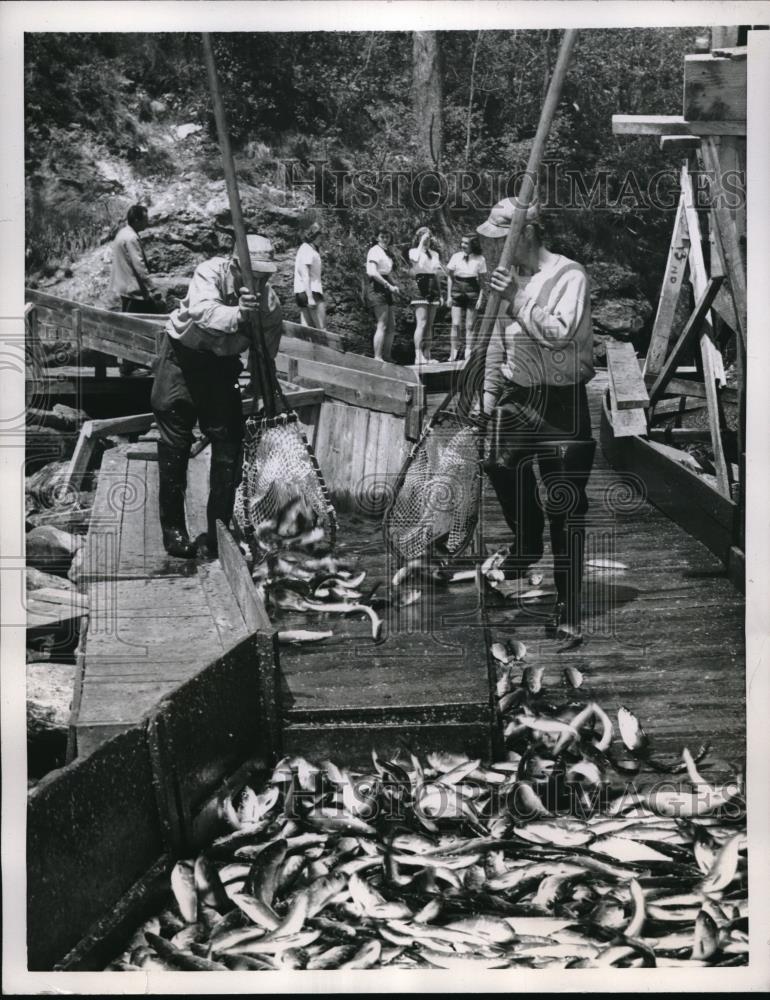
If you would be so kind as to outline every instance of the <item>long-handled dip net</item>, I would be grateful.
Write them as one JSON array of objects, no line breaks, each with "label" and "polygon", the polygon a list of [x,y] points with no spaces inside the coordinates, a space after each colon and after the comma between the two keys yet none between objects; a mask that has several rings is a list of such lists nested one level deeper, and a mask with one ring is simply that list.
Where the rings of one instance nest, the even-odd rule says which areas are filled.
[{"label": "long-handled dip net", "polygon": [[[487,349],[501,305],[500,294],[492,291],[470,358],[464,367],[456,384],[430,419],[401,469],[384,521],[384,536],[389,549],[402,561],[417,559],[428,553],[452,557],[461,554],[473,538],[480,504],[483,434],[468,417],[482,392]],[[567,30],[564,34],[521,186],[512,220],[500,257],[499,268],[511,270],[518,241],[526,223],[527,210],[534,197],[537,174],[577,34],[576,30]]]},{"label": "long-handled dip net", "polygon": [[[260,558],[259,537],[262,525],[274,528],[278,514],[290,505],[296,508],[292,521],[314,531],[330,545],[335,545],[336,517],[317,461],[296,414],[291,410],[278,382],[274,364],[266,348],[258,312],[250,315],[252,339],[250,356],[253,403],[251,416],[246,421],[243,455],[242,479],[236,494],[234,518],[256,558]],[[241,271],[245,285],[253,295],[257,291],[252,272],[241,205],[227,128],[223,102],[210,37],[203,33],[203,45]],[[259,398],[263,407],[261,415],[257,415],[256,408]]]}]

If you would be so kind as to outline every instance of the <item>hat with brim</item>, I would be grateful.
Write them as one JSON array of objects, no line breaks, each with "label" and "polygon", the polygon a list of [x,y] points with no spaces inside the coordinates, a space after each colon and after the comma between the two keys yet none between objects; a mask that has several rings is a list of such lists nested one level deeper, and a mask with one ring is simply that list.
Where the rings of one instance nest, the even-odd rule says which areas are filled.
[{"label": "hat with brim", "polygon": [[252,272],[275,273],[277,268],[273,260],[274,254],[272,242],[265,236],[251,234],[247,236],[247,242],[249,253],[250,264]]},{"label": "hat with brim", "polygon": [[[509,231],[514,212],[521,205],[516,199],[508,198],[499,202],[493,207],[487,220],[476,228],[477,233],[483,236],[491,238],[504,238]],[[535,201],[527,208],[526,223],[535,223],[540,221],[540,207],[539,202]]]}]

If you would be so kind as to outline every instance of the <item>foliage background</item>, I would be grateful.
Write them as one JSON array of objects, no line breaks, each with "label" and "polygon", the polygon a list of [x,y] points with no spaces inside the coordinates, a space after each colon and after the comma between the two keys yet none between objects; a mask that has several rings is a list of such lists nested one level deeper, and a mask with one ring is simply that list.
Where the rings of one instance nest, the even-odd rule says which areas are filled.
[{"label": "foliage background", "polygon": [[[64,290],[84,256],[108,242],[129,204],[139,197],[154,206],[173,185],[178,205],[165,200],[158,226],[146,234],[159,272],[192,271],[196,252],[165,261],[163,220],[185,215],[185,187],[192,198],[221,175],[199,36],[187,33],[121,34],[28,34],[25,39],[25,81],[28,280]],[[315,158],[358,170],[408,169],[424,163],[424,152],[416,148],[411,91],[412,48],[410,32],[335,33],[217,34],[215,48],[241,180],[255,215],[288,254],[310,206],[278,197],[281,162],[292,159],[301,171]],[[610,127],[612,114],[681,114],[684,54],[693,51],[698,28],[678,29],[593,30],[581,32],[548,145],[547,158],[582,174],[589,190],[597,171],[607,171],[609,205],[550,212],[548,226],[552,247],[596,268],[610,293],[652,302],[658,295],[674,210],[634,205],[632,198],[613,205],[630,170],[643,190],[656,171],[677,167],[652,138],[614,138]],[[524,167],[559,42],[558,30],[507,32],[439,32],[443,69],[443,170],[512,171]],[[325,283],[332,291],[332,324],[350,333],[371,325],[358,300],[362,262],[373,228],[385,222],[405,245],[426,216],[416,205],[406,204],[375,210],[353,205],[320,213],[327,230]],[[479,223],[485,211],[449,212],[443,234],[444,258],[456,249],[460,234]],[[173,126],[193,122],[203,126],[201,133],[186,142],[173,141]],[[206,236],[197,249],[208,253],[217,241]]]}]

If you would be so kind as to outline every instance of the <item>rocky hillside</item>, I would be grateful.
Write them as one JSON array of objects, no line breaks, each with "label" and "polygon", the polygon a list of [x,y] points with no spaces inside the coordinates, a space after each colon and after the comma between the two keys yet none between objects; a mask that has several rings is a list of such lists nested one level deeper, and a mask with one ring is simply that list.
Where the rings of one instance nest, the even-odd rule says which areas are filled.
[{"label": "rocky hillside", "polygon": [[[27,174],[28,284],[56,295],[106,308],[120,308],[109,296],[110,243],[131,204],[141,202],[149,206],[151,227],[142,234],[149,264],[166,294],[165,306],[169,312],[184,295],[195,264],[213,254],[229,252],[232,240],[231,222],[219,151],[203,112],[191,118],[175,99],[149,101],[137,94],[125,98],[124,114],[129,115],[135,135],[131,148],[118,150],[78,123],[55,129],[44,155]],[[362,267],[372,230],[384,219],[397,235],[398,242],[407,245],[420,216],[404,207],[378,213],[315,206],[312,186],[287,184],[286,162],[290,159],[310,177],[309,161],[325,151],[288,136],[269,145],[255,141],[242,144],[236,162],[244,213],[249,226],[272,237],[279,269],[273,280],[288,319],[300,319],[293,298],[293,260],[302,228],[314,218],[322,222],[327,236],[322,249],[329,328],[345,336],[353,349],[371,354],[372,319],[361,302]],[[615,260],[603,260],[602,246],[586,247],[582,258],[592,278],[597,360],[603,360],[606,337],[631,338],[642,347],[650,330],[654,281]],[[410,308],[400,308],[394,357],[403,363],[411,363],[414,319]],[[449,217],[441,253],[444,260],[458,248],[461,234],[486,214],[479,211],[477,219]],[[438,358],[448,351],[448,318],[445,314],[434,339]],[[557,238],[552,248],[579,257],[571,244],[560,246]]]}]

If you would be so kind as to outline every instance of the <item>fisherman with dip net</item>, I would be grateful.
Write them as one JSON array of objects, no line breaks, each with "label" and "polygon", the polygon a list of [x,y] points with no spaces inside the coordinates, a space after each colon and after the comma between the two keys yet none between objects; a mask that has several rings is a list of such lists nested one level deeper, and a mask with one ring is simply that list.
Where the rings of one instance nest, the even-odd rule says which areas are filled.
[{"label": "fisherman with dip net", "polygon": [[267,352],[274,358],[278,351],[282,330],[282,309],[276,293],[266,284],[275,269],[271,240],[255,234],[247,237],[251,268],[258,292],[252,296],[244,285],[236,250],[230,258],[215,257],[197,266],[185,298],[169,318],[156,369],[151,404],[160,433],[158,448],[159,478],[159,507],[164,547],[170,555],[181,558],[193,558],[198,545],[190,540],[185,519],[185,500],[188,461],[196,419],[211,442],[210,490],[207,508],[207,536],[201,540],[211,556],[217,553],[216,521],[230,522],[239,475],[240,451],[244,428],[238,377],[243,368],[240,357],[252,344],[249,315],[258,311]]},{"label": "fisherman with dip net", "polygon": [[[553,625],[559,638],[578,637],[581,632],[580,612],[585,540],[586,489],[596,445],[592,437],[586,387],[593,375],[593,342],[588,280],[585,270],[573,260],[550,252],[543,244],[539,205],[530,205],[514,259],[517,277],[498,267],[491,276],[491,286],[508,304],[492,335],[486,357],[483,405],[473,416],[483,426],[492,417],[488,456],[484,467],[498,497],[506,521],[513,534],[513,543],[497,565],[509,580],[521,579],[543,555],[544,513],[549,521],[557,599]],[[488,220],[476,229],[480,235],[493,239],[506,238],[516,203],[508,198],[494,206]],[[546,498],[541,501],[534,469],[536,458]]]}]

